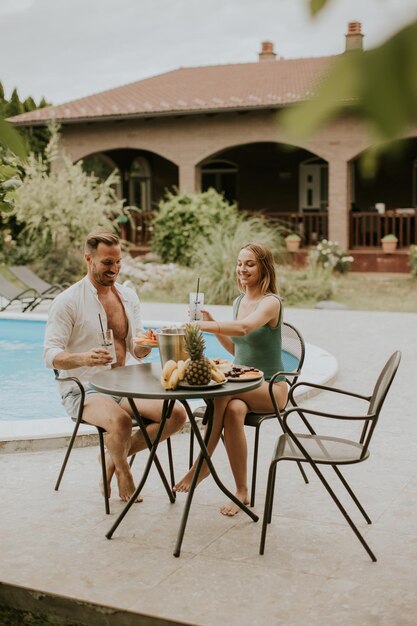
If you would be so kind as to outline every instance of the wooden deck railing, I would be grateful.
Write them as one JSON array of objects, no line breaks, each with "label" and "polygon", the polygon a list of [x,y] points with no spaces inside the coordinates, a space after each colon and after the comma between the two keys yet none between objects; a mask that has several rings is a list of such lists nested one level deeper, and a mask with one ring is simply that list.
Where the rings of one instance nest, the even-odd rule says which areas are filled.
[{"label": "wooden deck railing", "polygon": [[398,248],[407,248],[412,244],[417,244],[417,211],[409,209],[405,210],[389,210],[382,214],[375,212],[351,212],[350,217],[350,248],[361,248],[380,247],[380,241],[383,236],[391,233],[396,235],[398,239]]},{"label": "wooden deck railing", "polygon": [[[397,209],[380,214],[376,212],[350,212],[350,237],[349,248],[379,248],[381,239],[385,234],[394,233],[398,239],[398,248],[407,248],[412,244],[417,244],[417,210],[402,211]],[[323,239],[328,239],[328,211],[318,212],[273,212],[263,213],[264,217],[279,224],[285,231],[298,233],[302,238],[304,246],[311,246]],[[152,222],[156,212],[150,211],[142,211],[134,214],[133,218],[135,223],[129,238],[135,245],[142,246],[149,245],[153,232]],[[257,211],[253,215],[260,215]]]},{"label": "wooden deck railing", "polygon": [[123,236],[132,243],[137,246],[148,246],[152,237],[153,231],[152,223],[155,215],[155,211],[140,211],[132,214],[131,219],[131,223],[125,226]]},{"label": "wooden deck railing", "polygon": [[269,212],[264,214],[265,218],[278,222],[286,231],[298,233],[302,237],[303,245],[306,246],[315,245],[318,241],[328,238],[328,211],[321,211],[319,212]]}]

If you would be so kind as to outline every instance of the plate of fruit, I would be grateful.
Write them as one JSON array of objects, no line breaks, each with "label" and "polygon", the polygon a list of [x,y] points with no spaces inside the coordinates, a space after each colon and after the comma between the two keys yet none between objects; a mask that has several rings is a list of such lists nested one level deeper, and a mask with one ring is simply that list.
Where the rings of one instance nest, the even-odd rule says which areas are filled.
[{"label": "plate of fruit", "polygon": [[177,361],[171,360],[166,362],[162,370],[161,379],[161,383],[165,390],[176,389],[177,387],[198,389],[219,386],[228,381],[225,374],[221,371],[213,360],[205,356],[205,342],[204,337],[200,329],[196,326],[192,324],[186,324],[185,329],[185,350],[189,358]]},{"label": "plate of fruit", "polygon": [[138,334],[135,338],[135,344],[141,347],[146,347],[151,348],[158,347],[158,339],[156,334],[154,330],[149,328],[144,332]]},{"label": "plate of fruit", "polygon": [[226,377],[229,382],[246,382],[250,380],[257,380],[263,377],[263,372],[257,368],[245,366],[232,365],[231,369],[225,372]]}]

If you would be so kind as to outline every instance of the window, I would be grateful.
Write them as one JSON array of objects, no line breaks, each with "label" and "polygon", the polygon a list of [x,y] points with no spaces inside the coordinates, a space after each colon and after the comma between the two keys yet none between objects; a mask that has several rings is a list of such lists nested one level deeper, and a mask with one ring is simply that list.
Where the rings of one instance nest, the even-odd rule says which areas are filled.
[{"label": "window", "polygon": [[324,161],[315,157],[299,163],[299,210],[314,210],[316,211],[328,209],[328,164]]},{"label": "window", "polygon": [[202,166],[201,171],[201,185],[202,191],[206,191],[210,188],[214,188],[218,192],[223,194],[226,200],[233,204],[237,199],[237,177],[238,169],[235,163],[223,160],[214,160]]},{"label": "window", "polygon": [[143,157],[137,157],[132,163],[128,174],[129,186],[129,204],[137,207],[144,211],[151,211],[151,175],[148,161]]}]

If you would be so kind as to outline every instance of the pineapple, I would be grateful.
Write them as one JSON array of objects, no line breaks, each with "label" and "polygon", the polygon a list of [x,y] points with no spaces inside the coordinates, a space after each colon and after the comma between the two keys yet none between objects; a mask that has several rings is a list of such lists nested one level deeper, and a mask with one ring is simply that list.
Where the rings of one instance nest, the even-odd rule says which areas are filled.
[{"label": "pineapple", "polygon": [[192,324],[186,324],[185,329],[185,349],[190,358],[187,361],[185,373],[185,379],[188,384],[201,386],[209,384],[211,379],[211,364],[209,359],[204,356],[205,342],[202,332],[198,327]]}]

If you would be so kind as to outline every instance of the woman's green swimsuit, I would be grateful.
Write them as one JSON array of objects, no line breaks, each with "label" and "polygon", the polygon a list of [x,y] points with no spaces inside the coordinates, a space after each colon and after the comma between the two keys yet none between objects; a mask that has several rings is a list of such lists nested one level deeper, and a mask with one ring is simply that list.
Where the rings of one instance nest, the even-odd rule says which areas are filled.
[{"label": "woman's green swimsuit", "polygon": [[[265,379],[268,380],[272,375],[278,371],[284,371],[281,353],[281,348],[282,305],[281,305],[278,323],[276,327],[272,328],[267,324],[250,332],[246,336],[231,337],[235,347],[234,361],[236,365],[243,365],[256,368],[264,372]],[[240,304],[244,294],[240,294],[233,304],[233,319],[236,321]],[[274,294],[268,294],[268,296],[273,295],[281,302],[280,298]],[[286,380],[283,375],[276,380]]]}]

